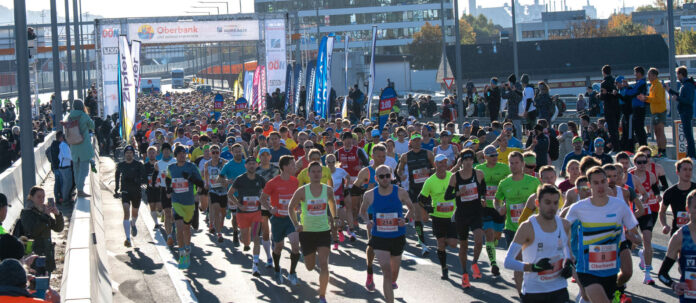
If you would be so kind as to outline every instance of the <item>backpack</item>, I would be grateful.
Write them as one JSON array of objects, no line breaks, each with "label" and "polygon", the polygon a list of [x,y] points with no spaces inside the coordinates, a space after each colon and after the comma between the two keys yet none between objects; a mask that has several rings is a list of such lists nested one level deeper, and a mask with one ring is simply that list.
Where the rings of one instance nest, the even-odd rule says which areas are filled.
[{"label": "backpack", "polygon": [[63,125],[66,142],[70,145],[76,145],[80,144],[85,140],[80,131],[79,123],[79,119],[72,119],[74,120],[69,120],[65,122],[61,122],[62,126]]}]

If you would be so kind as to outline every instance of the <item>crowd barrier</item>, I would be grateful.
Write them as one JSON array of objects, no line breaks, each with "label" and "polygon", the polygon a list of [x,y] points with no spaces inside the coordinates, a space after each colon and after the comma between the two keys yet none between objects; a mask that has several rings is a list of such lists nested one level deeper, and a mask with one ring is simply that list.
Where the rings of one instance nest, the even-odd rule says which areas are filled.
[{"label": "crowd barrier", "polygon": [[[19,218],[21,211],[24,207],[24,199],[26,195],[23,193],[22,178],[22,161],[20,159],[0,174],[0,192],[7,196],[9,206],[7,216],[2,225],[7,230],[12,231]],[[51,171],[51,165],[46,156],[45,153],[55,138],[55,132],[52,132],[45,137],[44,141],[34,148],[36,183],[41,184]],[[52,192],[53,188],[45,190]]]}]

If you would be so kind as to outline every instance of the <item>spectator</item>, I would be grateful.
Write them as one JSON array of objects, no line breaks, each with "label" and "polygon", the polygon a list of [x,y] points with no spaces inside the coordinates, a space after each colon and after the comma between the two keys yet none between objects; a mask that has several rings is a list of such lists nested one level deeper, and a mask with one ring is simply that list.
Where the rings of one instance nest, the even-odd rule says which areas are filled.
[{"label": "spectator", "polygon": [[[535,104],[538,109],[539,119],[543,119],[547,121],[551,121],[552,116],[554,115],[554,111],[553,104],[551,101],[550,93],[548,85],[542,81],[538,83],[539,93],[535,96],[534,101]],[[537,156],[539,155],[537,152]]]},{"label": "spectator", "polygon": [[512,73],[508,78],[508,82],[505,86],[502,94],[502,98],[508,99],[507,106],[507,118],[511,120],[515,129],[516,129],[515,136],[518,140],[522,140],[522,118],[521,116],[524,112],[524,107],[521,102],[522,98],[522,88],[520,84],[516,82],[516,76]]},{"label": "spectator", "polygon": [[[559,145],[559,154],[563,157],[572,151],[572,139],[574,136],[572,132],[570,131],[569,126],[565,123],[561,123],[558,129],[559,133],[557,137],[556,137],[558,141]],[[558,162],[553,164],[558,167],[562,164],[562,162]],[[561,160],[560,158],[559,156],[559,160]]]},{"label": "spectator", "polygon": [[488,106],[490,121],[498,121],[498,115],[500,110],[501,98],[501,94],[500,87],[498,87],[498,77],[493,77],[490,81],[490,85],[488,85],[484,88],[486,101]]},{"label": "spectator", "polygon": [[[73,181],[73,176],[72,157],[70,147],[65,141],[65,137],[62,131],[58,131],[56,134],[56,140],[58,144],[57,166],[56,183],[59,183],[57,179],[60,179],[60,195],[56,196],[61,198],[57,200],[61,203],[68,202],[72,203],[72,194],[71,196]],[[51,148],[53,148],[52,144]]]},{"label": "spectator", "polygon": [[[647,145],[647,135],[644,127],[646,111],[645,113],[645,103],[637,96],[642,95],[647,95],[647,87],[645,77],[645,72],[644,68],[640,66],[636,66],[634,69],[634,75],[636,78],[635,84],[624,91],[625,96],[631,99],[632,111],[631,119],[632,125],[629,129],[632,128],[633,134],[633,138],[637,141],[639,145]],[[631,153],[634,149],[633,142],[628,142],[629,148],[628,148]]]},{"label": "spectator", "polygon": [[688,77],[688,72],[686,66],[681,66],[676,69],[677,77],[681,85],[678,93],[670,88],[669,92],[672,102],[676,101],[678,102],[677,106],[687,143],[687,156],[693,159],[696,158],[696,151],[694,145],[693,131],[692,126],[693,108],[693,104],[695,89],[694,79]]},{"label": "spectator", "polygon": [[68,120],[79,120],[79,128],[83,138],[82,143],[70,146],[75,176],[75,184],[78,191],[78,196],[83,197],[90,197],[84,191],[85,180],[89,171],[90,162],[94,155],[94,149],[90,137],[90,132],[94,131],[95,126],[94,122],[85,112],[84,105],[81,100],[77,99],[73,102],[73,109],[70,113]]},{"label": "spectator", "polygon": [[0,193],[0,235],[6,234],[6,231],[2,225],[2,224],[6,217],[9,205],[8,202],[6,195]]},{"label": "spectator", "polygon": [[60,297],[56,292],[50,289],[46,290],[45,296],[46,300],[36,298],[31,294],[27,288],[27,284],[28,280],[27,273],[22,264],[19,260],[13,258],[9,258],[0,262],[0,302],[14,302],[18,303],[29,302],[60,302]]},{"label": "spectator", "polygon": [[62,213],[53,205],[45,204],[45,192],[43,188],[35,186],[32,187],[25,203],[25,208],[21,213],[20,218],[22,227],[28,237],[34,240],[32,248],[34,254],[46,257],[46,269],[49,273],[56,269],[54,251],[54,245],[51,238],[51,231],[60,232],[64,229],[64,219]]},{"label": "spectator", "polygon": [[665,89],[664,87],[658,78],[659,72],[656,68],[650,68],[648,72],[648,79],[651,83],[649,91],[649,95],[638,95],[639,100],[649,103],[652,116],[652,122],[653,130],[657,144],[658,150],[657,157],[660,158],[664,157],[666,153],[666,143],[667,145],[664,129],[667,119],[667,112],[665,94]]},{"label": "spectator", "polygon": [[576,104],[576,110],[578,115],[580,115],[584,114],[587,109],[587,104],[583,94],[579,94],[577,97]]},{"label": "spectator", "polygon": [[602,74],[604,78],[601,84],[600,94],[600,98],[604,103],[604,116],[606,120],[609,136],[609,142],[611,145],[611,150],[617,153],[620,149],[619,130],[619,121],[621,113],[620,111],[618,99],[618,91],[615,84],[615,80],[611,74],[611,68],[608,64],[602,67]]},{"label": "spectator", "polygon": [[572,139],[572,144],[573,150],[565,155],[564,161],[562,165],[561,175],[565,175],[567,163],[572,160],[580,161],[583,157],[589,155],[583,148],[583,139],[577,136]]},{"label": "spectator", "polygon": [[8,140],[5,136],[0,135],[0,172],[1,172],[10,167],[12,163],[13,159],[12,158],[12,154],[10,142]]},{"label": "spectator", "polygon": [[595,117],[599,115],[600,111],[599,103],[599,99],[597,97],[597,92],[593,90],[594,89],[590,86],[589,85],[586,89],[585,97],[588,103],[589,107],[589,115],[593,117]]},{"label": "spectator", "polygon": [[[535,92],[533,85],[529,84],[529,77],[527,74],[523,74],[520,79],[521,83],[525,87],[523,92],[522,101],[524,104],[524,109],[523,118],[526,118],[525,124],[527,127],[527,129],[531,129],[536,122],[537,112],[537,108],[534,104]],[[518,130],[522,132],[522,129]]]}]

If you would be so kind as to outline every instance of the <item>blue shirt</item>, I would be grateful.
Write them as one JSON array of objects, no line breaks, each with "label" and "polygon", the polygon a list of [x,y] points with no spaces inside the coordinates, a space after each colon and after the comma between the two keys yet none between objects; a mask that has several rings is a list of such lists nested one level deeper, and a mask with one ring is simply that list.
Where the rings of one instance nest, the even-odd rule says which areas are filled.
[{"label": "blue shirt", "polygon": [[173,191],[171,197],[171,201],[174,203],[178,203],[184,205],[194,205],[194,198],[193,183],[184,178],[183,173],[186,172],[189,174],[190,178],[202,180],[200,173],[196,165],[190,162],[185,162],[183,166],[179,166],[176,164],[169,165],[167,173],[169,178],[171,178]]},{"label": "blue shirt", "polygon": [[517,148],[524,149],[524,148],[520,140],[513,136],[508,141],[508,147],[513,148]]},{"label": "blue shirt", "polygon": [[577,153],[576,155],[574,151],[569,152],[565,157],[562,166],[562,170],[561,175],[564,175],[566,167],[569,161],[573,160],[577,160],[579,161],[585,156],[589,156],[590,154],[586,151],[583,149],[579,155]]},{"label": "blue shirt", "polygon": [[233,159],[233,155],[230,153],[229,149],[224,151],[223,151],[220,156],[222,158],[229,161]]},{"label": "blue shirt", "polygon": [[286,148],[282,146],[277,150],[277,151],[271,148],[270,147],[271,159],[270,163],[278,163],[281,156],[286,155],[291,155],[292,157],[292,153]]},{"label": "blue shirt", "polygon": [[224,177],[228,180],[233,181],[239,176],[246,172],[245,164],[245,160],[243,158],[241,162],[237,162],[233,160],[228,161],[223,167],[219,175]]}]

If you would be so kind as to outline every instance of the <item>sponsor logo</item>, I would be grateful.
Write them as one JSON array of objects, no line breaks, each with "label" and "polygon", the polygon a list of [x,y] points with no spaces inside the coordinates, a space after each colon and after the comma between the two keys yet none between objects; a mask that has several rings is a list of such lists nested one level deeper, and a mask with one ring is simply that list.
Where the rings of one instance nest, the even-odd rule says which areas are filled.
[{"label": "sponsor logo", "polygon": [[119,29],[117,28],[107,28],[102,30],[102,37],[105,38],[109,38],[118,37],[119,33]]},{"label": "sponsor logo", "polygon": [[114,55],[118,54],[118,47],[103,47],[102,50],[102,55]]},{"label": "sponsor logo", "polygon": [[149,25],[145,24],[145,25],[140,26],[137,33],[139,38],[143,40],[147,40],[152,39],[155,33],[154,29]]},{"label": "sponsor logo", "polygon": [[607,214],[606,217],[608,218],[615,217],[618,215],[614,214]]}]

